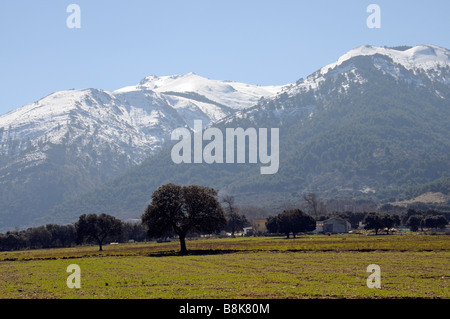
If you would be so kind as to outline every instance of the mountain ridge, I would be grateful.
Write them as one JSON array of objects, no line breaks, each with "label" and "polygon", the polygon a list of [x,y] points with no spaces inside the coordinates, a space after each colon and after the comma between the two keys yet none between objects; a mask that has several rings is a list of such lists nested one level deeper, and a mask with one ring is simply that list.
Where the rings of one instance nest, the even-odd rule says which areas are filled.
[{"label": "mountain ridge", "polygon": [[[12,225],[37,218],[54,204],[100,185],[115,176],[140,163],[149,156],[156,153],[170,136],[170,132],[178,127],[193,127],[193,120],[202,119],[205,126],[232,113],[234,109],[218,102],[225,102],[219,97],[215,99],[213,87],[230,87],[229,82],[208,79],[192,74],[172,77],[184,80],[184,89],[190,89],[185,84],[195,79],[194,87],[198,92],[173,91],[181,88],[159,86],[160,92],[154,91],[142,86],[148,79],[136,87],[120,89],[113,92],[90,88],[86,89],[57,91],[0,117],[0,211],[8,212],[0,219],[0,229],[2,222]],[[264,95],[273,93],[274,86],[267,90],[260,86],[232,83],[239,88],[233,90],[234,98],[239,96],[244,106],[253,104],[253,100],[259,100]],[[39,188],[46,189],[50,194],[41,194]],[[201,95],[202,91],[209,92],[209,98]],[[20,204],[22,198],[27,198],[29,203]]]},{"label": "mountain ridge", "polygon": [[[433,46],[418,46],[401,50],[362,45],[346,53],[337,60],[293,84],[267,88],[206,79],[193,74],[162,77],[148,76],[138,84],[111,92],[89,89],[91,94],[71,106],[78,112],[68,112],[64,119],[71,122],[66,131],[59,128],[59,136],[67,136],[66,143],[59,144],[43,133],[39,141],[17,140],[19,134],[1,124],[4,117],[0,117],[0,181],[2,192],[3,227],[53,221],[70,222],[80,214],[101,210],[122,217],[137,217],[157,185],[170,181],[181,183],[199,183],[216,187],[223,192],[231,192],[248,202],[266,205],[270,200],[276,206],[298,198],[298,193],[312,190],[324,196],[362,196],[376,200],[388,196],[403,196],[408,187],[432,182],[449,172],[449,141],[445,123],[450,122],[448,108],[450,75],[449,50]],[[222,129],[228,127],[280,127],[280,173],[269,178],[260,176],[256,168],[248,164],[230,166],[210,165],[171,165],[169,133],[176,127],[192,127],[195,119]],[[154,153],[150,148],[141,151],[140,159],[132,163],[130,155],[142,141],[139,134],[146,136],[157,149]],[[250,89],[240,96],[248,101],[226,106],[226,101],[236,101],[237,87]],[[117,129],[113,141],[103,138],[99,132],[115,125]],[[32,162],[25,162],[35,154],[34,162],[41,160],[46,169],[33,169]],[[83,116],[90,112],[99,120],[87,124]],[[22,192],[28,203],[22,203],[13,188]],[[107,167],[108,175],[98,171],[97,165]],[[40,187],[48,191],[45,196],[37,196]],[[16,157],[17,162],[5,160],[5,155]],[[417,68],[410,67],[414,58],[419,61]],[[41,205],[40,209],[31,206],[31,202]],[[86,132],[90,132],[91,140],[86,140]],[[235,94],[227,99],[225,93]],[[58,132],[56,124],[51,128]],[[363,193],[367,189],[376,191]],[[214,98],[210,94],[218,92]]]},{"label": "mountain ridge", "polygon": [[[411,190],[441,180],[446,176],[450,176],[450,143],[448,135],[450,89],[446,80],[450,78],[450,69],[446,64],[426,74],[405,68],[394,61],[391,57],[374,54],[353,57],[328,70],[325,76],[317,72],[286,88],[275,97],[260,100],[257,105],[237,112],[215,123],[214,127],[223,131],[227,128],[280,127],[280,171],[272,176],[259,175],[259,165],[243,164],[228,165],[214,164],[172,164],[170,154],[170,144],[162,151],[113,181],[73,202],[62,205],[51,212],[60,218],[81,212],[103,210],[122,218],[139,217],[147,204],[153,190],[163,183],[191,184],[196,183],[217,188],[221,192],[235,195],[237,204],[261,206],[270,211],[277,211],[288,205],[301,204],[301,193],[314,192],[323,199],[348,198],[379,203],[391,198],[402,199],[412,196]],[[441,73],[439,81],[428,75]],[[309,83],[318,83],[310,87]]]}]

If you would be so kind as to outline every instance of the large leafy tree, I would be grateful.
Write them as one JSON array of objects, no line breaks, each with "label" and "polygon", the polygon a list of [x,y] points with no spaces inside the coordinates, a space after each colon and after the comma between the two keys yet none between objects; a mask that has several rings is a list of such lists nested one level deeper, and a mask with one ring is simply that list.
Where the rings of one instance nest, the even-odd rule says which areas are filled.
[{"label": "large leafy tree", "polygon": [[389,234],[389,230],[394,227],[400,225],[400,218],[398,215],[394,214],[391,215],[386,213],[382,215],[381,219],[386,231],[386,234]]},{"label": "large leafy tree", "polygon": [[89,242],[95,241],[99,246],[99,251],[102,251],[103,244],[106,239],[115,239],[119,238],[123,231],[123,222],[116,218],[112,216],[105,214],[101,214],[98,216],[95,214],[91,214],[87,215],[83,214],[79,218],[75,225],[77,236],[78,242],[88,241]]},{"label": "large leafy tree", "polygon": [[419,227],[423,227],[423,216],[419,214],[415,214],[410,216],[407,221],[406,224],[410,229],[412,231],[418,231]]},{"label": "large leafy tree", "polygon": [[185,239],[188,232],[211,233],[218,232],[224,228],[226,224],[226,219],[222,208],[217,199],[217,191],[211,188],[196,185],[186,186],[181,186],[169,183],[161,186],[152,195],[152,201],[142,216],[142,221],[148,228],[148,235],[154,238],[169,235],[174,233],[178,235],[180,242],[180,254],[186,254],[187,252]]},{"label": "large leafy tree", "polygon": [[385,228],[387,234],[389,233],[389,229],[400,224],[400,218],[396,215],[391,215],[384,213],[378,213],[370,212],[372,213],[368,213],[364,219],[363,223],[365,224],[364,228],[368,230],[372,229],[375,230],[375,234],[377,235],[379,230]]},{"label": "large leafy tree", "polygon": [[283,233],[289,238],[291,232],[294,238],[297,233],[312,231],[316,228],[316,222],[314,218],[299,209],[291,209],[284,211],[280,214],[274,217],[270,217],[267,222],[266,226],[269,232],[274,233]]},{"label": "large leafy tree", "polygon": [[381,214],[372,212],[367,214],[363,222],[365,224],[364,228],[368,230],[372,229],[375,230],[375,234],[377,235],[379,230],[383,228],[384,226]]}]

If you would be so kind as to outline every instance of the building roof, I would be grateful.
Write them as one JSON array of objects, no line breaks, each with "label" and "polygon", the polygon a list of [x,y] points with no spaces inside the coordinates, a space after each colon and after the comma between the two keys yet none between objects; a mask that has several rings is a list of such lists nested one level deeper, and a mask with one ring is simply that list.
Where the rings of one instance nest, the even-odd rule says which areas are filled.
[{"label": "building roof", "polygon": [[340,223],[350,223],[346,220],[341,218],[335,217],[333,217],[323,221],[323,224],[328,224],[337,222]]}]

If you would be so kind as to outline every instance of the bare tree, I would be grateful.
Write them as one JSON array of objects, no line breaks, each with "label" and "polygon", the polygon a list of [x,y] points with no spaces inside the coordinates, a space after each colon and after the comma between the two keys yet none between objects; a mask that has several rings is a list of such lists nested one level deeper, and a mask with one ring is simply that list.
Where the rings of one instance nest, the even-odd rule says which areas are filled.
[{"label": "bare tree", "polygon": [[326,205],[322,201],[318,199],[315,193],[307,193],[309,194],[305,194],[302,196],[304,201],[306,202],[307,206],[309,206],[311,214],[316,218],[316,220],[319,215],[326,215],[328,211]]},{"label": "bare tree", "polygon": [[222,203],[224,203],[226,207],[225,208],[225,213],[227,214],[231,214],[239,212],[237,207],[235,207],[235,203],[234,196],[226,194],[222,196]]},{"label": "bare tree", "polygon": [[250,224],[249,223],[245,215],[239,215],[239,207],[235,206],[234,196],[230,195],[222,195],[222,201],[225,205],[225,212],[227,220],[227,225],[225,229],[231,232],[232,236],[234,236],[235,232],[241,230],[246,226]]},{"label": "bare tree", "polygon": [[315,193],[309,193],[302,196],[305,201],[309,206],[313,215],[314,215],[316,219],[318,216],[318,204],[317,199]]},{"label": "bare tree", "polygon": [[322,216],[325,215],[329,214],[328,213],[327,205],[322,201],[319,202],[318,210],[318,214]]}]

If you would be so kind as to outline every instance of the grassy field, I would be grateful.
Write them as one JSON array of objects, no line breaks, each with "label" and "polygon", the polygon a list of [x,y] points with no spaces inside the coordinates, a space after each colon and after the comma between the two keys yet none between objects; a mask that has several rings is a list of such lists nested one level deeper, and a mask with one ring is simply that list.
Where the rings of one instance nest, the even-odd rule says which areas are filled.
[{"label": "grassy field", "polygon": [[[104,252],[99,252],[97,246],[88,246],[59,249],[33,250],[13,252],[0,252],[0,298],[272,298],[450,298],[449,286],[450,272],[450,236],[440,235],[408,235],[370,236],[358,235],[306,236],[294,239],[270,237],[252,238],[200,239],[186,242],[191,254],[182,257],[177,254],[180,245],[176,242],[159,244],[155,242],[104,246]],[[366,269],[369,264],[378,264],[381,269],[381,289],[369,289],[365,283],[369,274]],[[81,289],[69,289],[65,282],[70,274],[65,271],[69,264],[78,264],[81,269]]]}]

